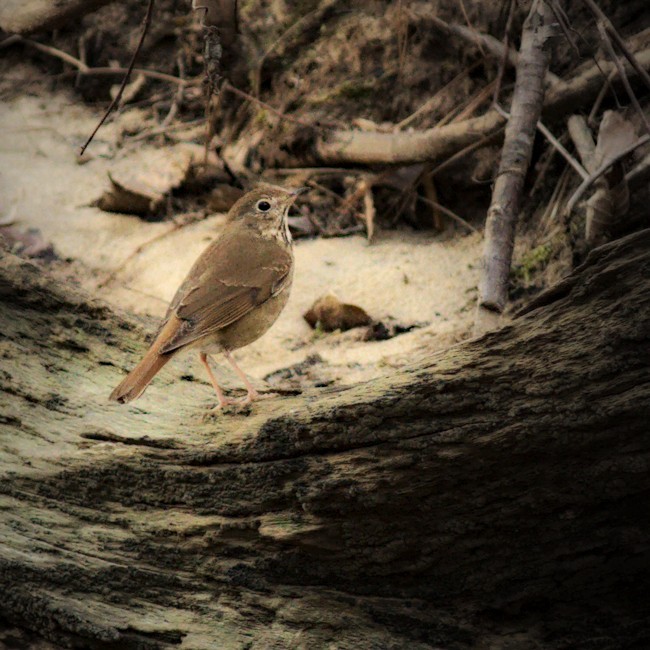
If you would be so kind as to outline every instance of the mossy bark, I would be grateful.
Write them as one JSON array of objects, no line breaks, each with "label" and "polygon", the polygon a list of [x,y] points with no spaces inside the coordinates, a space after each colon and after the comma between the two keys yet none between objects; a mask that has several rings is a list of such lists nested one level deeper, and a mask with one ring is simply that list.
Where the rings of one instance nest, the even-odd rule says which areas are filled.
[{"label": "mossy bark", "polygon": [[55,281],[36,267],[9,255],[0,260],[0,584],[1,619],[71,648],[510,648],[643,647],[650,637],[648,615],[650,500],[650,229],[594,250],[578,273],[538,301],[537,308],[502,329],[417,362],[387,378],[350,388],[261,401],[250,414],[201,419],[211,389],[203,383],[182,381],[166,368],[142,399],[127,408],[107,403],[106,395],[145,347],[141,326]]}]

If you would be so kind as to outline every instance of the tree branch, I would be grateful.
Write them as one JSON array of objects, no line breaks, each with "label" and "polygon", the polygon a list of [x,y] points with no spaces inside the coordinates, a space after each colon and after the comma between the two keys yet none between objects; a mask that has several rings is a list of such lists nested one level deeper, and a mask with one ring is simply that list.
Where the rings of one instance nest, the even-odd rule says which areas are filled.
[{"label": "tree branch", "polygon": [[553,12],[543,0],[535,0],[523,27],[521,48],[511,112],[506,128],[501,160],[486,223],[483,271],[479,287],[479,308],[501,313],[506,304],[508,283],[514,239],[515,226],[518,218],[523,185],[530,161],[537,122],[541,115],[544,96],[544,78],[550,59],[549,39],[552,35]]}]

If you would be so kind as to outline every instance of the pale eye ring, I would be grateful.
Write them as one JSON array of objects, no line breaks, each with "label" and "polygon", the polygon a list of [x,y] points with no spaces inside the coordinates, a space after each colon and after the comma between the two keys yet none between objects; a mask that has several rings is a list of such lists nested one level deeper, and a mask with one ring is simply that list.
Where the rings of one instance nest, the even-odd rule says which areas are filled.
[{"label": "pale eye ring", "polygon": [[267,212],[271,209],[271,205],[269,201],[265,200],[261,200],[257,202],[256,207],[258,211],[263,212]]}]

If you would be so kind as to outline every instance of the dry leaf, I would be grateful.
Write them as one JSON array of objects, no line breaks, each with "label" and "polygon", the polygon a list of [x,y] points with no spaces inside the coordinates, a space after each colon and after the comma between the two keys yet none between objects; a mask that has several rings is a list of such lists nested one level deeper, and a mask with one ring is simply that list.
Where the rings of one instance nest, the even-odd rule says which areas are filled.
[{"label": "dry leaf", "polygon": [[618,112],[614,111],[606,111],[603,116],[599,129],[595,153],[596,162],[597,168],[615,158],[636,142],[637,138],[633,124]]},{"label": "dry leaf", "polygon": [[369,325],[372,321],[371,317],[360,307],[350,304],[342,303],[335,294],[329,293],[317,299],[312,306],[303,316],[309,325],[314,329],[318,327],[323,330],[329,332],[337,330],[344,331],[355,327],[359,327]]},{"label": "dry leaf", "polygon": [[[623,160],[617,160],[596,184],[598,188],[586,203],[586,213],[585,236],[587,244],[591,247],[604,243],[611,236],[612,232],[629,210],[629,190],[625,177],[625,168]],[[600,125],[594,159],[596,169],[615,159],[637,141],[634,125],[617,111],[606,111]]]},{"label": "dry leaf", "polygon": [[113,212],[143,215],[156,213],[163,205],[166,197],[173,190],[181,186],[188,178],[193,166],[198,165],[202,162],[202,149],[197,146],[180,144],[162,149],[147,148],[141,149],[115,163],[108,175],[111,185],[98,200],[96,204],[100,209]]}]

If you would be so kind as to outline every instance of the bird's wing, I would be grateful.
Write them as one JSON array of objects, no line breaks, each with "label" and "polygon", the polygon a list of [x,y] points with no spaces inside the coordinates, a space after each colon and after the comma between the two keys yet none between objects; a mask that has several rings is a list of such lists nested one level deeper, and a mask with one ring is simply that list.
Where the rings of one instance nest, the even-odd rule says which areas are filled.
[{"label": "bird's wing", "polygon": [[[210,245],[198,259],[174,297],[159,332],[159,336],[168,331],[167,340],[161,343],[160,353],[168,353],[232,324],[282,290],[290,276],[292,261],[291,253],[273,240],[260,238],[249,231],[238,228],[224,233],[219,239]],[[172,332],[164,326],[171,320],[181,320]]]}]

